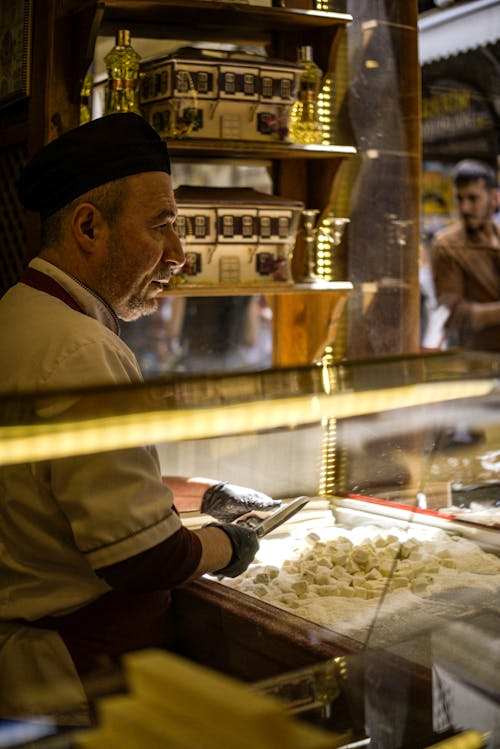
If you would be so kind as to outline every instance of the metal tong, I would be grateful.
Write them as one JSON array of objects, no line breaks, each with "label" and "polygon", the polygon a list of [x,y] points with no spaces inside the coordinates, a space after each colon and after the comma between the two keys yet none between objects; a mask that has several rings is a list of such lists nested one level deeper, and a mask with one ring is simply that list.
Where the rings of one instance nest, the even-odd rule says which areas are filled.
[{"label": "metal tong", "polygon": [[310,497],[304,496],[300,496],[281,506],[278,510],[263,519],[256,514],[247,517],[236,523],[253,529],[259,538],[263,537],[278,527],[302,509],[309,501]]}]

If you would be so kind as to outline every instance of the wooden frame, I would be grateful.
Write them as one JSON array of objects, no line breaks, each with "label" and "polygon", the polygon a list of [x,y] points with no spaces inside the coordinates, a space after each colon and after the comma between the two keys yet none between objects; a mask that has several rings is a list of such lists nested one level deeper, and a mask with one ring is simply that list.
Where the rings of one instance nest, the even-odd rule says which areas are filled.
[{"label": "wooden frame", "polygon": [[30,92],[31,62],[32,4],[32,0],[1,0],[0,10],[0,108],[7,106],[13,102],[28,96]]}]

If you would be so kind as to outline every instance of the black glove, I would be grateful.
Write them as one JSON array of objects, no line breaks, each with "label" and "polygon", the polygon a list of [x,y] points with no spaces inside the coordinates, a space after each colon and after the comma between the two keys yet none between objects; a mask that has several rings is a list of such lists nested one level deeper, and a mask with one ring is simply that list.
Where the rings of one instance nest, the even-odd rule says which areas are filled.
[{"label": "black glove", "polygon": [[255,511],[270,511],[279,507],[281,502],[255,490],[230,483],[219,483],[208,488],[204,493],[201,505],[201,511],[214,517],[222,522],[230,522],[248,512]]},{"label": "black glove", "polygon": [[207,527],[215,527],[223,530],[230,539],[233,549],[233,553],[230,561],[227,566],[212,573],[215,575],[220,575],[228,577],[236,577],[245,571],[254,558],[259,548],[259,544],[256,532],[249,528],[239,525],[210,523]]}]

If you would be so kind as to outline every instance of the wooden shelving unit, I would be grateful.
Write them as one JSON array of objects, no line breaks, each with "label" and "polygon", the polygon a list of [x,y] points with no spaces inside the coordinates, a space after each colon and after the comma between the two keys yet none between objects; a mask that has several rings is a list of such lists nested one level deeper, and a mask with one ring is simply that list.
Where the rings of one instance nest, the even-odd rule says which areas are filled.
[{"label": "wooden shelving unit", "polygon": [[[114,35],[118,27],[129,28],[133,38],[176,40],[181,44],[192,42],[215,42],[264,47],[271,57],[295,61],[299,44],[311,44],[315,51],[315,59],[325,72],[334,70],[339,34],[352,19],[351,14],[218,1],[194,0],[104,0],[98,3],[84,3],[73,0],[66,4],[65,11],[70,19],[75,48],[80,50],[74,89],[75,101],[82,80],[93,57],[97,37]],[[182,162],[260,164],[271,170],[274,194],[303,202],[306,207],[322,210],[329,204],[333,180],[342,161],[357,153],[353,145],[341,143],[329,146],[301,146],[283,142],[264,142],[230,141],[187,138],[168,140],[171,157]],[[341,281],[311,285],[270,283],[209,286],[184,284],[168,288],[165,295],[210,297],[264,294],[273,310],[273,356],[275,365],[298,365],[310,363],[312,355],[326,338],[333,312],[352,290],[350,281]],[[301,278],[305,261],[304,248],[299,235],[293,255],[293,276]]]},{"label": "wooden shelving unit", "polygon": [[[263,49],[270,56],[295,62],[297,46],[312,44],[316,62],[325,71],[343,71],[345,75],[336,90],[336,145],[306,148],[278,142],[259,144],[188,139],[168,142],[174,160],[179,162],[258,164],[265,167],[271,176],[274,193],[322,211],[332,205],[351,220],[334,278],[354,284],[351,292],[343,288],[277,290],[272,296],[275,302],[277,364],[308,364],[315,339],[321,338],[335,302],[348,292],[348,324],[342,337],[347,343],[340,355],[356,356],[413,351],[418,344],[418,280],[417,275],[420,166],[421,161],[417,13],[417,2],[351,3],[352,13],[311,11],[312,0],[284,0],[284,5],[305,6],[301,8],[264,6],[226,0],[31,0],[31,55],[29,97],[2,111],[0,122],[5,154],[5,192],[13,197],[4,223],[8,242],[4,251],[9,272],[4,274],[4,285],[14,282],[16,273],[39,249],[38,219],[24,212],[16,200],[15,179],[26,159],[43,145],[79,123],[80,88],[86,72],[95,55],[96,41],[110,38],[119,26],[130,28],[134,38],[171,40],[179,45],[212,41]],[[409,289],[398,296],[378,294],[378,305],[370,309],[363,288],[369,282],[376,290],[384,278],[402,279]],[[404,253],[389,243],[390,221],[395,217],[411,224]],[[300,279],[304,253],[300,238],[293,253],[294,277]]]}]

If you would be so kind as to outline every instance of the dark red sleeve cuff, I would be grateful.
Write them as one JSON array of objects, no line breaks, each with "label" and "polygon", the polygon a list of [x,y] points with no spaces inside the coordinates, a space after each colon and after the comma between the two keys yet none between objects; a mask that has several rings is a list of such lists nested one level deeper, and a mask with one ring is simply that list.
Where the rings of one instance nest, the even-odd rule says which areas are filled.
[{"label": "dark red sleeve cuff", "polygon": [[96,570],[96,574],[103,578],[112,588],[120,590],[141,591],[163,590],[170,589],[184,582],[192,576],[200,561],[202,553],[201,541],[196,534],[183,527],[170,537],[152,548],[120,562]]}]

